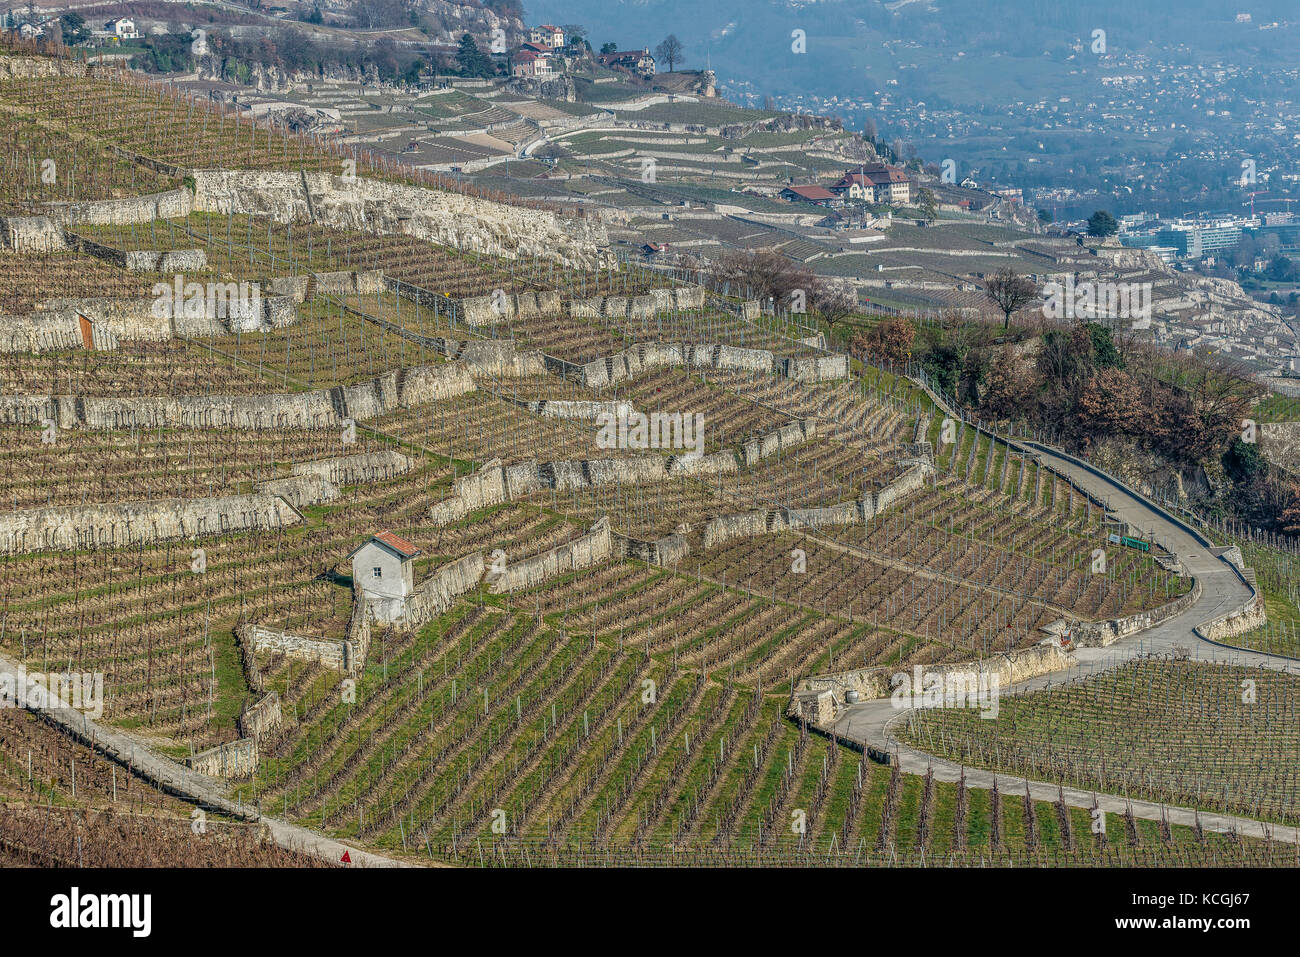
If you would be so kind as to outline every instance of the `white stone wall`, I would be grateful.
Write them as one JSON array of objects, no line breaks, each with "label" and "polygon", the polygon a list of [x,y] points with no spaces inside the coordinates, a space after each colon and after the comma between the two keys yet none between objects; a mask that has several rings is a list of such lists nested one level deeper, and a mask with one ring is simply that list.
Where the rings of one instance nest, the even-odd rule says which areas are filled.
[{"label": "white stone wall", "polygon": [[174,499],[108,504],[60,506],[0,512],[0,551],[8,553],[109,547],[215,535],[246,530],[284,528],[301,522],[301,516],[279,496],[257,493],[188,500]]},{"label": "white stone wall", "polygon": [[418,628],[450,608],[456,597],[473,589],[483,577],[485,566],[482,554],[477,552],[441,567],[431,575],[416,585],[415,591],[406,602],[406,611],[401,621],[403,627]]},{"label": "white stone wall", "polygon": [[536,257],[569,265],[596,268],[608,265],[610,258],[605,228],[594,220],[565,220],[551,212],[504,205],[451,192],[369,179],[362,174],[351,181],[326,173],[297,173],[272,171],[194,170],[196,189],[194,205],[200,211],[266,214],[281,222],[307,221],[383,234],[404,234],[450,246],[508,258]]},{"label": "white stone wall", "polygon": [[613,541],[607,518],[601,518],[587,534],[539,555],[516,561],[507,560],[505,573],[495,578],[489,576],[491,592],[499,594],[529,587],[570,571],[579,570],[610,560],[613,556]]}]

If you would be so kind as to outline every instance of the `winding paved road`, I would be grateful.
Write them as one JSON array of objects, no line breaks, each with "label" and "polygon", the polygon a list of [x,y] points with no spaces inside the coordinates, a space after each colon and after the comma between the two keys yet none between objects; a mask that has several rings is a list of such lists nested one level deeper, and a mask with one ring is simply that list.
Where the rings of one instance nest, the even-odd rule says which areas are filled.
[{"label": "winding paved road", "polygon": [[[1171,653],[1183,647],[1197,660],[1265,667],[1300,674],[1300,661],[1230,648],[1200,638],[1195,627],[1243,606],[1251,597],[1251,589],[1225,560],[1214,555],[1206,540],[1118,483],[1077,464],[1074,460],[1036,443],[1012,443],[1043,461],[1107,504],[1110,512],[1145,532],[1174,555],[1201,584],[1201,596],[1185,611],[1140,633],[1119,640],[1105,648],[1079,648],[1074,653],[1075,664],[1069,670],[1040,676],[1003,688],[1001,694],[1020,694],[1117,666],[1139,655]],[[957,782],[962,776],[960,764],[917,751],[899,742],[891,730],[909,711],[896,709],[888,698],[848,705],[830,729],[841,737],[891,753],[905,773],[924,775],[931,766],[938,781]],[[1054,803],[1058,798],[1058,785],[979,769],[965,768],[966,785],[990,790],[996,781],[1001,793],[1023,795],[1027,784],[1033,798]],[[1105,811],[1121,815],[1130,805],[1135,817],[1158,821],[1166,816],[1171,824],[1195,825],[1196,811],[1097,793],[1094,801]],[[1298,828],[1266,824],[1247,818],[1201,812],[1198,817],[1204,829],[1223,832],[1234,829],[1243,836],[1262,838],[1270,833],[1275,839],[1293,842],[1300,840]],[[1060,792],[1069,806],[1092,808],[1094,792],[1063,787]]]}]

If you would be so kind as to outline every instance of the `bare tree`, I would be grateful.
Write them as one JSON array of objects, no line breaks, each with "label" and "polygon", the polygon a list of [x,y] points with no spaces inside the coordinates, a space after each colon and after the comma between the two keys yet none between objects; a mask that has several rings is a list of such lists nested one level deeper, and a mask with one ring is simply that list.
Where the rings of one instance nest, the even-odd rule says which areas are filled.
[{"label": "bare tree", "polygon": [[1039,293],[1036,285],[1028,278],[1020,275],[1009,267],[1004,267],[985,283],[985,296],[1004,312],[1004,329],[1009,328],[1010,317],[1016,311],[1038,299]]},{"label": "bare tree", "polygon": [[802,302],[815,301],[817,280],[809,268],[802,263],[798,263],[774,249],[728,251],[714,262],[710,277],[713,288],[752,298],[770,300],[773,305],[788,308],[797,300]]},{"label": "bare tree", "polygon": [[860,311],[856,298],[851,287],[838,283],[821,281],[815,289],[814,306],[818,314],[834,332],[837,325],[841,322]]},{"label": "bare tree", "polygon": [[655,48],[654,54],[656,59],[668,63],[669,72],[673,72],[675,65],[684,59],[684,46],[676,36],[671,34]]}]

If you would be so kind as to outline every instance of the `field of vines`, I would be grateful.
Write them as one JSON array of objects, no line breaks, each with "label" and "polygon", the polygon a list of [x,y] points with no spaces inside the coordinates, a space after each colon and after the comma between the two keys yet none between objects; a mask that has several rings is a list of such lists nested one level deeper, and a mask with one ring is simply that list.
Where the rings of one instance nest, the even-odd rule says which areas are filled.
[{"label": "field of vines", "polygon": [[[268,811],[414,859],[451,860],[468,866],[814,864],[820,865],[1069,863],[1090,865],[1295,863],[1296,848],[1112,814],[1105,834],[1094,834],[1089,810],[898,774],[842,744],[814,735],[782,718],[783,694],[742,679],[743,669],[690,667],[691,645],[705,646],[709,630],[670,640],[628,631],[601,599],[638,584],[655,592],[654,574],[611,565],[587,588],[588,575],[510,604],[464,602],[419,632],[388,644],[367,668],[351,704],[338,695],[337,678],[300,663],[285,663],[267,675],[301,721],[277,740],[255,779],[241,787]],[[740,626],[749,614],[754,637],[770,632],[784,619],[741,606],[689,614],[717,634],[725,622]],[[657,600],[669,612],[719,598],[661,591]],[[796,614],[786,633],[819,631]]]},{"label": "field of vines", "polygon": [[1147,656],[1107,671],[1021,696],[1003,697],[998,718],[986,721],[963,709],[920,709],[898,733],[920,750],[969,764],[1081,787],[1203,809],[1289,823],[1300,821],[1300,721],[1300,679],[1294,673]]}]

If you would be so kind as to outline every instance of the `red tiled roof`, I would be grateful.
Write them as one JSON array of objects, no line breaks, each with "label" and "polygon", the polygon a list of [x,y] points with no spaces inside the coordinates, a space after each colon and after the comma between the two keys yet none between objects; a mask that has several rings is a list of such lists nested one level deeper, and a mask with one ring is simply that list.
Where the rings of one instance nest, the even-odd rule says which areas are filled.
[{"label": "red tiled roof", "polygon": [[393,549],[406,558],[412,558],[420,554],[420,550],[412,543],[386,530],[373,536],[374,539]]},{"label": "red tiled roof", "polygon": [[867,177],[877,184],[902,183],[908,182],[907,176],[897,169],[891,169],[881,171],[873,171],[866,173]]}]

